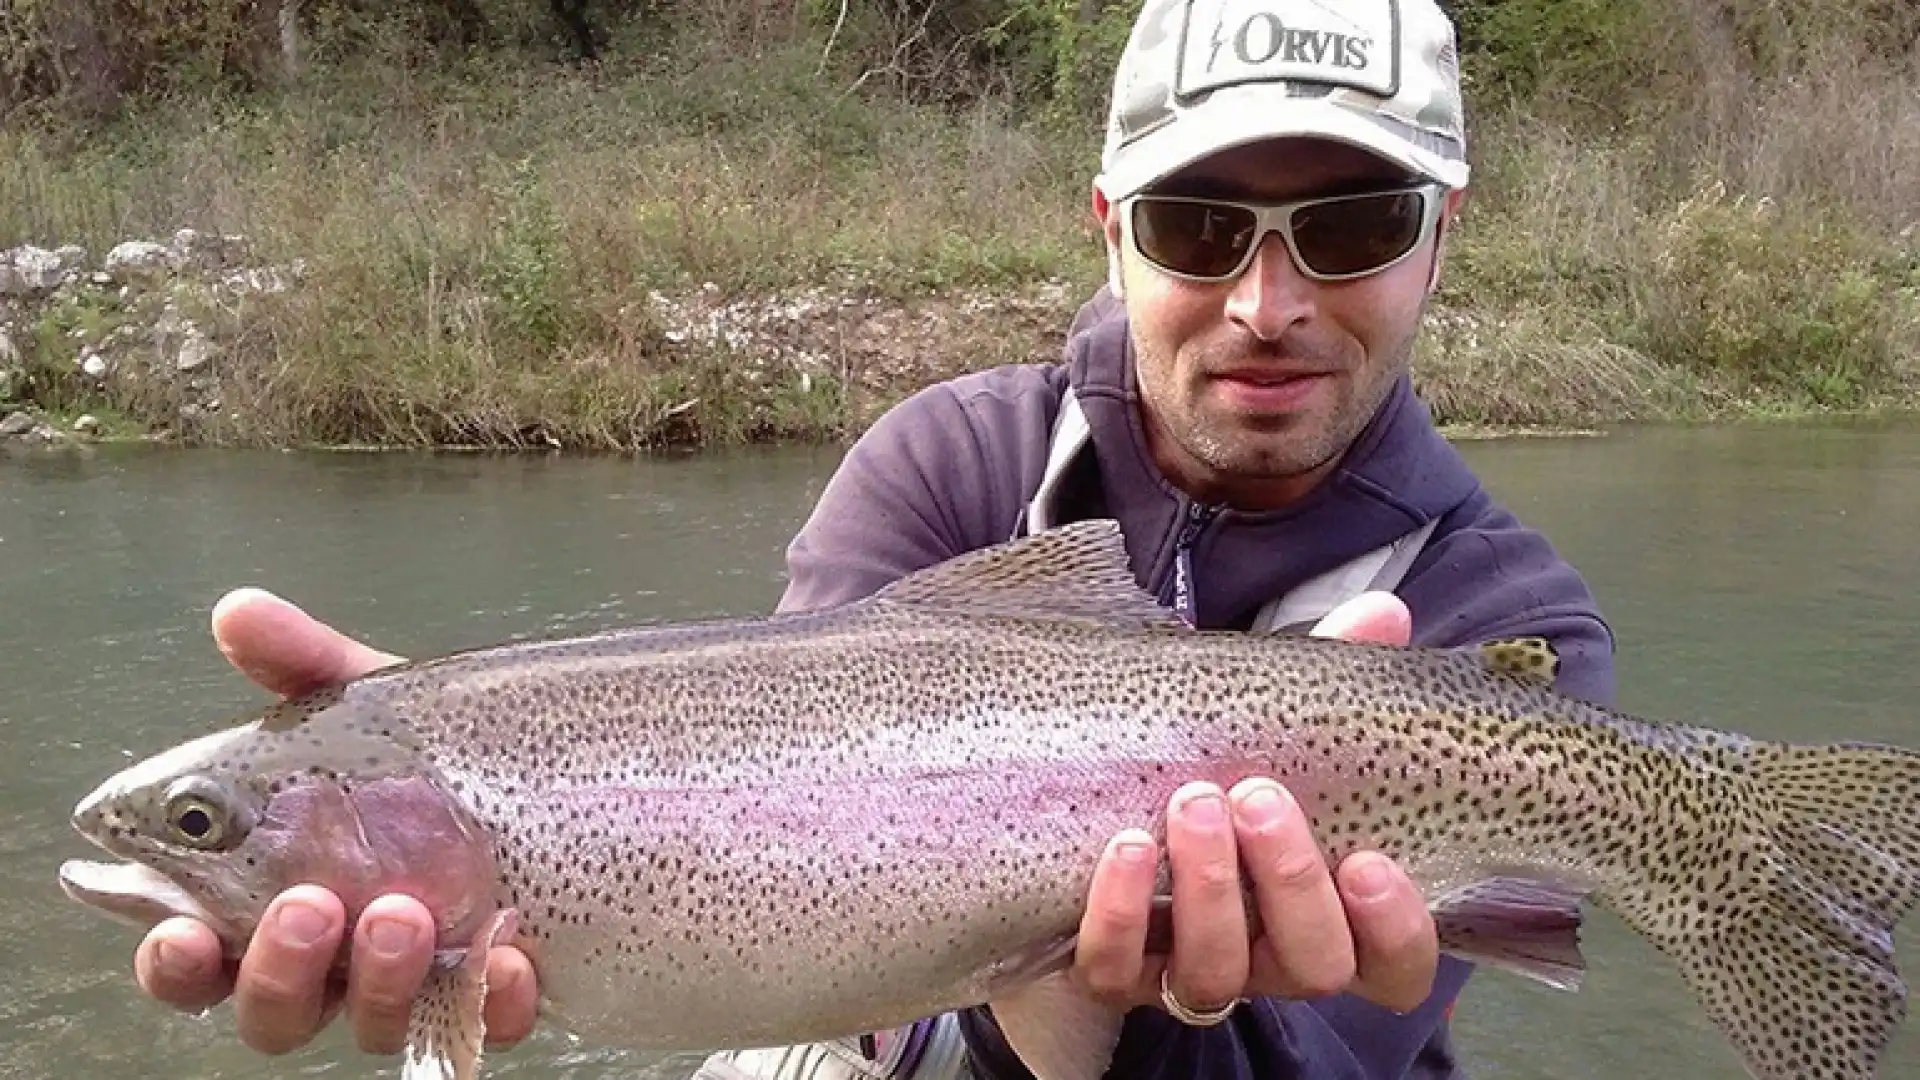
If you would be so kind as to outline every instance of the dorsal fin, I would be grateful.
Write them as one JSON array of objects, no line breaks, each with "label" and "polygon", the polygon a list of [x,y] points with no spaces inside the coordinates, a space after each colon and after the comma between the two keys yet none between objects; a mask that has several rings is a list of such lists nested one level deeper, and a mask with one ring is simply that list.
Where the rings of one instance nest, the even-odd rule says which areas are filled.
[{"label": "dorsal fin", "polygon": [[904,577],[875,593],[876,602],[958,614],[1049,619],[1073,619],[1100,623],[1180,627],[1186,625],[1135,583],[1118,523],[1110,519],[1096,519],[1066,525],[961,555]]},{"label": "dorsal fin", "polygon": [[1551,642],[1541,637],[1495,639],[1484,643],[1479,648],[1481,661],[1490,669],[1515,676],[1536,680],[1551,685],[1557,677],[1559,666],[1559,657]]}]

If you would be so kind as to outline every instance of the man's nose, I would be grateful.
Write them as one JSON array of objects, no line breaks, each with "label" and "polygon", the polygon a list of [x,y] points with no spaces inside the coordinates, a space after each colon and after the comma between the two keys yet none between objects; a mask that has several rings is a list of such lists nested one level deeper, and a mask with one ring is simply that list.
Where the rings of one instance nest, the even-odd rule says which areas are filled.
[{"label": "man's nose", "polygon": [[1279,234],[1270,232],[1262,238],[1254,259],[1233,286],[1226,303],[1226,315],[1261,340],[1276,340],[1291,326],[1311,316],[1316,283],[1303,275],[1293,261],[1284,241]]}]

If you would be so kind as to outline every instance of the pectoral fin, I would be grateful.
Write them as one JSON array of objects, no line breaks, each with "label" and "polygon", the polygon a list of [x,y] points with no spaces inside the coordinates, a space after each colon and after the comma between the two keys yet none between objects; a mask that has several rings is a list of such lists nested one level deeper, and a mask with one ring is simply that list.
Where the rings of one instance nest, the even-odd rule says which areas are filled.
[{"label": "pectoral fin", "polygon": [[488,955],[492,946],[512,940],[517,924],[516,911],[509,909],[494,913],[462,957],[444,963],[437,960],[413,1006],[400,1080],[476,1080],[485,1040],[484,1009]]}]

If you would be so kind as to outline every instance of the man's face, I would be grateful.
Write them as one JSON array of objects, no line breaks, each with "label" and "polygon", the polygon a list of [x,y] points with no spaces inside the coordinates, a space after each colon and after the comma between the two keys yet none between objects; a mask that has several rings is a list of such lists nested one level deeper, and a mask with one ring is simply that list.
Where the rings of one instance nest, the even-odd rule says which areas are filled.
[{"label": "man's face", "polygon": [[[1337,461],[1371,418],[1408,362],[1438,258],[1438,238],[1430,228],[1409,256],[1378,274],[1337,282],[1318,281],[1300,272],[1279,233],[1268,233],[1239,277],[1214,284],[1173,277],[1142,258],[1121,227],[1124,202],[1105,208],[1108,248],[1119,260],[1152,453],[1163,472],[1197,499],[1252,509],[1282,506],[1309,491]],[[1235,149],[1210,157],[1156,186],[1152,193],[1264,203],[1407,187],[1412,181],[1394,166],[1363,151],[1328,141],[1282,140]],[[1330,231],[1344,237],[1361,231],[1345,226],[1320,231],[1323,251]],[[1460,193],[1452,193],[1439,217],[1444,221],[1456,210]]]}]

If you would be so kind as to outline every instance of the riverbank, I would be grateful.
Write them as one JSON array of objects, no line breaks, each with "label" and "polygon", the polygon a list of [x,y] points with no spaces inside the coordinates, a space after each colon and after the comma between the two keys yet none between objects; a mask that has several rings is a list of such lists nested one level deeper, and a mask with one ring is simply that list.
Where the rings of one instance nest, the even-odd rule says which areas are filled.
[{"label": "riverbank", "polygon": [[[813,55],[800,53],[709,64],[696,86],[652,59],[607,60],[602,66],[410,70],[371,62],[329,67],[283,93],[153,103],[86,133],[42,122],[0,132],[0,417],[17,410],[64,425],[90,414],[93,437],[151,437],[196,444],[538,447],[592,450],[854,436],[886,406],[932,381],[981,366],[1056,358],[1067,321],[1104,275],[1085,196],[1098,130],[1025,115],[990,96],[946,108],[862,95],[812,73]],[[1491,113],[1475,126],[1476,187],[1415,362],[1418,385],[1442,422],[1469,430],[1590,428],[1613,423],[1912,408],[1920,403],[1920,229],[1912,206],[1873,194],[1906,176],[1908,147],[1859,152],[1834,106],[1802,87],[1749,102],[1776,117],[1768,139],[1675,181],[1677,132],[1577,133],[1536,110]],[[1815,159],[1826,146],[1829,166],[1850,169],[1851,198],[1764,163]]]}]

